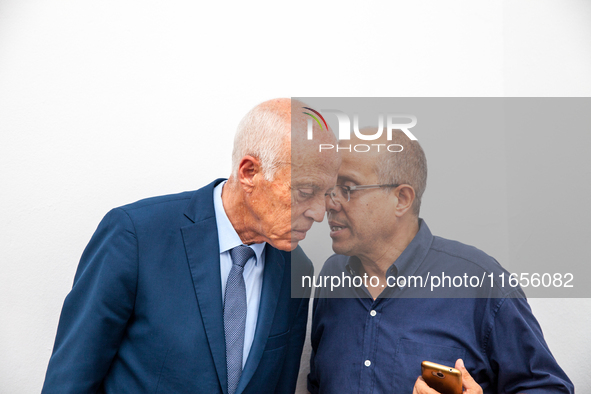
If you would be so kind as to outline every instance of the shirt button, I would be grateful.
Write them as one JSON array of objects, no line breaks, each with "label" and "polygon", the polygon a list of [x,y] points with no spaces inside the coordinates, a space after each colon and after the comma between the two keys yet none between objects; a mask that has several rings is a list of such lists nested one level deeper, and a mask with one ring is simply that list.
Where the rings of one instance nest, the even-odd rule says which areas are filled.
[{"label": "shirt button", "polygon": [[365,366],[367,367],[371,366],[371,362],[370,360],[366,360],[364,363]]},{"label": "shirt button", "polygon": [[374,315],[375,317],[377,313],[375,310],[372,310],[371,309],[370,314],[373,318]]}]

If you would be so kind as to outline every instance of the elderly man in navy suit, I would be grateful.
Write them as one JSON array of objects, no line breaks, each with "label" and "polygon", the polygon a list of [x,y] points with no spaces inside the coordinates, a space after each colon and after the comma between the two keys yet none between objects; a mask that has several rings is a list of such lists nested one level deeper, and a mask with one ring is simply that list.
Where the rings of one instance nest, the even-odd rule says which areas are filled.
[{"label": "elderly man in navy suit", "polygon": [[[339,161],[334,155],[319,155],[301,139],[289,136],[293,124],[305,132],[305,120],[298,114],[291,115],[291,99],[277,99],[260,104],[248,113],[239,125],[234,143],[232,176],[227,180],[219,179],[196,191],[147,199],[112,210],[105,216],[83,253],[71,291],[64,303],[53,352],[49,364],[42,393],[221,393],[225,394],[294,393],[305,334],[309,300],[305,288],[299,292],[300,298],[291,298],[291,275],[311,275],[314,268],[297,245],[315,221],[322,221],[325,212],[324,195],[335,184]],[[334,136],[327,130],[316,130],[316,141],[334,143]],[[297,156],[299,165],[291,167],[292,154]]]}]

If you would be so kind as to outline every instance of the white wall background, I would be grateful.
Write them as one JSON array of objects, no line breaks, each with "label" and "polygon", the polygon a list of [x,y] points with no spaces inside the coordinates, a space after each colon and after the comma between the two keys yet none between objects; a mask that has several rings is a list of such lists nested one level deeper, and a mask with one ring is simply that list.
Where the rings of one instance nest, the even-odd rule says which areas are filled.
[{"label": "white wall background", "polygon": [[[63,300],[70,289],[80,254],[103,215],[111,208],[149,196],[196,189],[216,177],[228,175],[232,134],[241,116],[253,105],[273,97],[306,96],[589,96],[591,92],[591,3],[581,0],[547,0],[476,2],[464,0],[337,2],[200,3],[187,1],[138,1],[0,0],[0,393],[39,393],[51,351]],[[535,299],[530,301],[555,356],[583,394],[591,384],[588,372],[591,343],[585,338],[591,323],[591,300]]]}]

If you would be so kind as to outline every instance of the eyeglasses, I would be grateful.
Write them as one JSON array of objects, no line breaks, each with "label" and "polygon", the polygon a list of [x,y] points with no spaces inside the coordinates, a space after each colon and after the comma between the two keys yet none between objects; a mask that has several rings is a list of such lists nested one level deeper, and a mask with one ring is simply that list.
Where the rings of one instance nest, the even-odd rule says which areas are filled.
[{"label": "eyeglasses", "polygon": [[390,187],[397,187],[401,185],[397,184],[376,184],[374,185],[359,185],[351,186],[337,185],[329,192],[325,193],[325,198],[329,197],[334,204],[346,202],[350,201],[351,192],[354,191],[371,189],[375,188]]}]

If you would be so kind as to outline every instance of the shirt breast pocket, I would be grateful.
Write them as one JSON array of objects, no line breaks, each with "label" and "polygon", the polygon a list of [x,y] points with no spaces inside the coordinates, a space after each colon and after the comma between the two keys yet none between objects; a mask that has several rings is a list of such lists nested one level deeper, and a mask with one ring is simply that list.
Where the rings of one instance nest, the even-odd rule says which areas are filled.
[{"label": "shirt breast pocket", "polygon": [[429,361],[453,367],[458,358],[464,359],[466,350],[460,347],[448,346],[437,344],[418,342],[403,338],[398,341],[392,374],[393,378],[392,387],[397,387],[402,388],[408,392],[412,392],[417,377],[421,375],[421,365],[422,361]]}]

